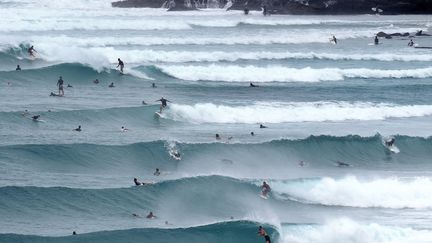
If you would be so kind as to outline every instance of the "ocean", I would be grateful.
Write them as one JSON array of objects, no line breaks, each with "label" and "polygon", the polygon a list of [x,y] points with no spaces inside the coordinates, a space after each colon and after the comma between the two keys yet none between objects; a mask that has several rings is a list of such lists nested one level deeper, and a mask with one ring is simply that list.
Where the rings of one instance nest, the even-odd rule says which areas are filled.
[{"label": "ocean", "polygon": [[[432,17],[423,15],[265,16],[255,10],[246,15],[239,11],[209,9],[198,11],[168,12],[164,9],[128,9],[112,8],[109,0],[7,0],[0,0],[0,242],[179,242],[210,242],[241,243],[266,242],[257,232],[261,224],[274,243],[296,243],[382,243],[429,242],[432,237],[432,59],[431,50],[408,47],[409,37],[380,38],[380,45],[373,45],[376,32],[412,34],[419,30],[427,33],[432,24]],[[418,47],[432,46],[432,37],[418,36],[412,39]],[[51,92],[58,93],[57,82],[61,75],[65,83],[64,97],[50,96]],[[271,191],[267,200],[260,197],[263,180],[270,185]],[[161,96],[170,101],[159,117],[155,112],[159,110]],[[398,151],[385,147],[385,140],[393,137]],[[125,62],[124,76],[117,69],[117,57]],[[34,59],[26,51],[32,44],[36,51]],[[134,178],[149,184],[135,187]],[[329,40],[334,35],[339,40],[336,46]],[[153,212],[156,218],[146,219],[148,212]],[[34,115],[40,115],[39,121],[31,120]],[[160,169],[161,175],[153,175],[156,168]],[[82,132],[74,131],[80,125]]]}]

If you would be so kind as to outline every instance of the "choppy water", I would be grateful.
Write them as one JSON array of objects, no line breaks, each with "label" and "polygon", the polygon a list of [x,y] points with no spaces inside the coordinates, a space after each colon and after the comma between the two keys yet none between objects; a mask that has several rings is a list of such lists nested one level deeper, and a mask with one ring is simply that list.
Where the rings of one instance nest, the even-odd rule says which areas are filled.
[{"label": "choppy water", "polygon": [[[264,225],[274,242],[429,242],[432,236],[432,163],[431,117],[432,113],[432,57],[430,51],[407,47],[408,38],[383,39],[381,45],[371,46],[375,32],[414,32],[420,29],[427,31],[432,24],[432,16],[263,16],[255,11],[246,17],[237,11],[211,10],[188,12],[167,12],[161,9],[112,9],[109,1],[98,0],[60,1],[13,0],[0,3],[0,242],[252,242],[264,242],[263,238],[256,235],[258,225]],[[50,92],[56,92],[56,83],[59,76],[74,87],[65,89],[65,97],[49,97]],[[160,96],[173,101],[160,118],[154,117]],[[392,153],[383,146],[383,139],[394,135],[400,154]],[[259,197],[262,180],[269,181],[273,191],[267,201]],[[120,75],[115,68],[118,56],[126,63],[125,75]],[[413,40],[421,46],[431,46],[432,37],[417,37]],[[133,177],[156,184],[143,187],[133,187]],[[33,44],[38,52],[36,60],[28,57],[27,48]],[[21,113],[41,114],[42,122],[35,122]],[[151,210],[159,217],[150,221],[144,216]],[[332,34],[339,38],[339,45],[328,44]],[[181,161],[172,157],[173,151],[181,152]],[[161,176],[152,175],[156,167],[161,169]],[[79,125],[83,127],[83,132],[71,131]],[[249,81],[261,86],[250,89]],[[215,140],[215,133],[221,134],[222,140]],[[129,128],[129,132],[120,132],[122,126]],[[21,65],[22,71],[14,71],[17,64]],[[269,128],[258,129],[261,122]],[[107,88],[112,81],[116,88]],[[96,77],[102,82],[93,84]]]}]

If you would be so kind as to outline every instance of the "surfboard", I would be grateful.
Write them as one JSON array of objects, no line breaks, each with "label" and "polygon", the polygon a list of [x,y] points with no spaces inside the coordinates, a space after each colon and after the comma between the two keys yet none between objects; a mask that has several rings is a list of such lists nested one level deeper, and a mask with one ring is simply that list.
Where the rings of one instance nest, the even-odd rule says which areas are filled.
[{"label": "surfboard", "polygon": [[387,146],[387,147],[391,152],[396,153],[396,154],[400,152],[400,151],[397,146],[393,145],[391,146]]},{"label": "surfboard", "polygon": [[162,114],[160,112],[156,111],[155,114],[156,117],[161,118],[162,118]]},{"label": "surfboard", "polygon": [[259,194],[260,197],[266,200],[268,199],[268,196],[264,196],[263,194]]}]

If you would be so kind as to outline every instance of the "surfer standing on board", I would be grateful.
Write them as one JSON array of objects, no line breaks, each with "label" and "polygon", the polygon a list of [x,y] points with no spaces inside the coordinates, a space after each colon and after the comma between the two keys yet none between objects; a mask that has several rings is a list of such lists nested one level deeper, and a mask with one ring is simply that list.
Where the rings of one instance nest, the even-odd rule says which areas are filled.
[{"label": "surfer standing on board", "polygon": [[64,95],[64,93],[63,86],[64,82],[62,78],[62,76],[60,76],[58,81],[57,84],[59,90],[59,94],[57,95],[62,96]]},{"label": "surfer standing on board", "polygon": [[28,50],[28,52],[31,57],[35,57],[34,52],[37,52],[34,48],[33,44]]},{"label": "surfer standing on board", "polygon": [[168,100],[163,98],[163,97],[160,99],[155,101],[160,101],[161,103],[160,109],[160,113],[162,113],[162,111],[166,106],[167,108],[167,102],[172,102]]},{"label": "surfer standing on board", "polygon": [[120,72],[123,73],[124,63],[119,57],[118,59],[118,63],[117,68],[120,67]]},{"label": "surfer standing on board", "polygon": [[269,192],[271,191],[271,189],[269,185],[264,181],[262,187],[261,185],[262,193],[261,191],[262,195],[262,196],[267,197]]}]

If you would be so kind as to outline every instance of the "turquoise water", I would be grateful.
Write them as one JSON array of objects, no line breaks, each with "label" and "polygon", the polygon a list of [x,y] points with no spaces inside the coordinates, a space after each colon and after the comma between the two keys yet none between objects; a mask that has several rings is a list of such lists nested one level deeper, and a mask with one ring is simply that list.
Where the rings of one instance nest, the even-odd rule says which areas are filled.
[{"label": "turquoise water", "polygon": [[[431,16],[263,16],[256,11],[247,16],[238,11],[210,10],[187,12],[167,12],[162,9],[114,9],[105,0],[53,1],[0,1],[0,154],[0,242],[264,242],[256,233],[259,225],[263,224],[274,242],[428,242],[431,237],[432,179],[431,171],[432,59],[429,50],[407,47],[409,38],[381,39],[380,46],[371,45],[375,33],[427,31],[432,24]],[[65,97],[52,97],[59,75],[73,87],[65,89]],[[268,200],[259,198],[260,186],[265,179],[273,189]],[[400,153],[393,153],[383,145],[383,140],[394,136]],[[172,101],[160,117],[155,116],[161,96]],[[414,37],[418,46],[431,46],[431,37]],[[119,75],[116,60],[120,57],[125,63],[125,75]],[[37,50],[36,58],[29,58],[27,48],[33,44]],[[133,177],[152,185],[133,187]],[[329,39],[333,34],[339,39],[337,46],[330,44]],[[41,122],[33,122],[30,116],[41,114]],[[157,216],[156,220],[144,218],[151,211]],[[162,171],[160,176],[152,175],[157,167]],[[181,154],[180,161],[173,157],[175,151]],[[250,81],[261,87],[249,88]],[[80,124],[83,132],[73,131]],[[14,71],[18,63],[23,71]],[[215,134],[220,134],[221,140],[215,140]],[[269,127],[260,130],[260,123]],[[121,132],[122,125],[130,130]],[[98,77],[100,84],[91,82]],[[112,81],[115,88],[107,88]]]}]

